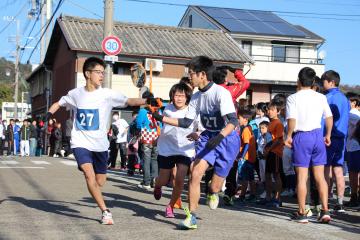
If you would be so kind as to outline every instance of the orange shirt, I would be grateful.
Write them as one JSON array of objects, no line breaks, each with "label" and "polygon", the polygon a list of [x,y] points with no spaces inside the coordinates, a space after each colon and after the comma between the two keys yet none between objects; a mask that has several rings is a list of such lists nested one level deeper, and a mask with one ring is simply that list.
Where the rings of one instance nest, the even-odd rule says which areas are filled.
[{"label": "orange shirt", "polygon": [[245,144],[249,144],[247,153],[245,154],[244,158],[250,162],[251,163],[255,163],[256,159],[256,144],[255,137],[250,126],[246,126],[242,131],[241,138],[241,145],[240,152],[242,152]]},{"label": "orange shirt", "polygon": [[273,141],[278,140],[280,141],[280,144],[270,150],[270,152],[272,152],[276,154],[277,156],[282,157],[283,153],[284,144],[283,135],[284,131],[284,127],[280,119],[271,119],[271,121],[268,127],[268,130],[272,136],[272,139]]}]

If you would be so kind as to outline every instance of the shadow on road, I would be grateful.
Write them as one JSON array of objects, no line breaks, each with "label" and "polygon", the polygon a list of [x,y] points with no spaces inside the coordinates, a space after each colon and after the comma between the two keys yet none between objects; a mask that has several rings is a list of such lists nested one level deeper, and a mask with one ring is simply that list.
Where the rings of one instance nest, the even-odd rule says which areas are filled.
[{"label": "shadow on road", "polygon": [[83,219],[95,221],[99,222],[99,219],[90,218],[78,215],[79,211],[70,208],[70,207],[64,205],[74,204],[76,205],[80,205],[80,204],[68,202],[61,201],[43,200],[34,200],[22,198],[22,197],[11,196],[1,201],[0,204],[4,202],[4,201],[8,201],[17,202],[22,204],[27,207],[42,211],[49,213],[49,212],[52,213],[61,215],[69,217]]}]

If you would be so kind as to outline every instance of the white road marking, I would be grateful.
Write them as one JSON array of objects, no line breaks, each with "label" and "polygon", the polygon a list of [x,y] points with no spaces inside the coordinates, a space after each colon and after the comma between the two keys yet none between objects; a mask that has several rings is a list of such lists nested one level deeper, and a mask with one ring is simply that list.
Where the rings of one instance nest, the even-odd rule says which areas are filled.
[{"label": "white road marking", "polygon": [[43,161],[34,160],[30,161],[37,165],[49,165],[52,164],[46,161]]},{"label": "white road marking", "polygon": [[13,165],[19,164],[19,162],[18,161],[14,161],[10,160],[11,161],[0,161],[0,163],[4,164]]},{"label": "white road marking", "polygon": [[73,161],[59,161],[62,163],[69,166],[77,166],[77,162]]}]

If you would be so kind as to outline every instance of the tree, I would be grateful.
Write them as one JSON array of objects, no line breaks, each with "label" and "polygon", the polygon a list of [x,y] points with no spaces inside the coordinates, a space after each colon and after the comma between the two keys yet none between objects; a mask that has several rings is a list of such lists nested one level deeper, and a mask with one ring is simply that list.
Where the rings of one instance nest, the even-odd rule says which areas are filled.
[{"label": "tree", "polygon": [[2,102],[13,102],[14,98],[13,100],[14,90],[9,85],[5,84],[0,84],[0,107],[2,106]]}]

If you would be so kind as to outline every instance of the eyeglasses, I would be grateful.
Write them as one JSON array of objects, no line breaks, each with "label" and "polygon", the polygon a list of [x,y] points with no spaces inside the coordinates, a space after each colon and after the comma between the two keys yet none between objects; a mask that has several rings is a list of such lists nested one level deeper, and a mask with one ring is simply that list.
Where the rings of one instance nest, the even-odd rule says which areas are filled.
[{"label": "eyeglasses", "polygon": [[94,72],[99,75],[103,75],[106,73],[104,71],[98,70],[89,70],[90,72]]}]

